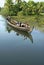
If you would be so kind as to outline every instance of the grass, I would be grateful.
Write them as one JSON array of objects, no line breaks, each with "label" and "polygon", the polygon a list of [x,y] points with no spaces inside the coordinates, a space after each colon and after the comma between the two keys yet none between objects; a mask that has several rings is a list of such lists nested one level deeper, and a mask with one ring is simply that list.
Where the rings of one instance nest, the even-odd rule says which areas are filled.
[{"label": "grass", "polygon": [[29,16],[11,16],[11,18],[15,20],[20,22],[27,23],[30,25],[36,25],[34,26],[38,25],[42,25],[43,24],[44,26],[44,16],[36,15],[31,16],[33,15]]}]

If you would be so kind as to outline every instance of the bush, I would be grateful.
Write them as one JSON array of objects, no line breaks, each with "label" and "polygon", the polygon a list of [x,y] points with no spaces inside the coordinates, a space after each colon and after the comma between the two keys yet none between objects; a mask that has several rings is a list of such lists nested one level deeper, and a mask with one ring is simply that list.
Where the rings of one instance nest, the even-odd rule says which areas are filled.
[{"label": "bush", "polygon": [[19,11],[17,15],[19,16],[23,16],[23,11],[20,11],[20,13]]},{"label": "bush", "polygon": [[1,9],[1,14],[5,16],[8,16],[9,15],[9,11],[8,7],[4,7],[6,8]]}]

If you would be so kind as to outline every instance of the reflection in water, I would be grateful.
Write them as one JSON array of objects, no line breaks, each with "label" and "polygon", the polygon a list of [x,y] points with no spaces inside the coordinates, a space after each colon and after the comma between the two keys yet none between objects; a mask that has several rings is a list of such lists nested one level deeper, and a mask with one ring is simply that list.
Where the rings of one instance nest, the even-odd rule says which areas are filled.
[{"label": "reflection in water", "polygon": [[22,31],[19,31],[19,30],[12,27],[7,24],[6,26],[6,30],[7,30],[9,34],[12,30],[15,31],[17,36],[21,35],[22,37],[23,35],[24,39],[25,41],[28,37],[30,39],[33,44],[33,39],[31,33],[26,32]]},{"label": "reflection in water", "polygon": [[[38,29],[37,30],[34,28],[33,32],[32,32],[32,35],[31,35],[31,33],[23,32],[22,31],[18,31],[19,30],[13,29],[13,28],[7,25],[6,25],[6,21],[0,21],[0,65],[39,65],[40,64],[40,65],[44,65],[44,33],[40,32],[40,29],[39,28],[40,27],[38,24],[35,23],[34,27],[38,27]],[[11,32],[12,30],[16,32]],[[34,44],[31,44],[31,42]],[[32,38],[32,36],[34,37]],[[24,40],[22,38],[24,38]],[[29,38],[28,40],[27,38]],[[3,20],[3,17],[2,20]],[[0,18],[1,19],[1,17]],[[5,29],[7,29],[5,30]],[[39,31],[38,30],[39,29]],[[6,31],[6,30],[8,30]],[[8,31],[8,33],[7,32]],[[15,34],[17,34],[15,35]],[[22,36],[24,36],[22,37]],[[24,41],[24,40],[26,40]],[[31,42],[30,41],[31,40]],[[41,18],[40,18],[41,19]],[[32,24],[33,25],[33,24]],[[30,25],[31,26],[31,25]],[[39,26],[39,27],[38,26]],[[44,27],[43,27],[44,28]],[[11,32],[11,33],[10,32]],[[10,34],[9,33],[10,33]],[[17,35],[17,36],[16,36]],[[14,36],[15,36],[15,37]]]}]

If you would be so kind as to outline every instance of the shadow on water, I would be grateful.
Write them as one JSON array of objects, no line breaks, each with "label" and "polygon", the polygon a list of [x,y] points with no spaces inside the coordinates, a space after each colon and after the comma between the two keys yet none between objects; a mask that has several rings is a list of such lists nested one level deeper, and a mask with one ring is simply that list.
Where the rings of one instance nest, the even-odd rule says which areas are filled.
[{"label": "shadow on water", "polygon": [[17,33],[16,34],[18,37],[20,35],[24,37],[24,40],[28,39],[27,38],[31,40],[32,44],[33,42],[33,38],[31,34],[31,33],[26,32],[22,31],[19,31],[19,30],[12,27],[7,24],[6,25],[6,29],[8,32],[9,34],[12,30]]}]

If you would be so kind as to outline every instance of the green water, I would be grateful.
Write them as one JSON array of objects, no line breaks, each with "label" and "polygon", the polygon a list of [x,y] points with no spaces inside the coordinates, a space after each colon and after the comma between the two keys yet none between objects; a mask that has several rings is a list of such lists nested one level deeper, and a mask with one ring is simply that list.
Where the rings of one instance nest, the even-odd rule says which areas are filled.
[{"label": "green water", "polygon": [[39,65],[44,65],[44,25],[40,25],[39,27],[38,23],[35,25],[33,31],[30,33],[19,31],[15,29],[14,29],[6,24],[6,20],[1,16],[0,17],[0,65],[37,65],[41,64]]}]

